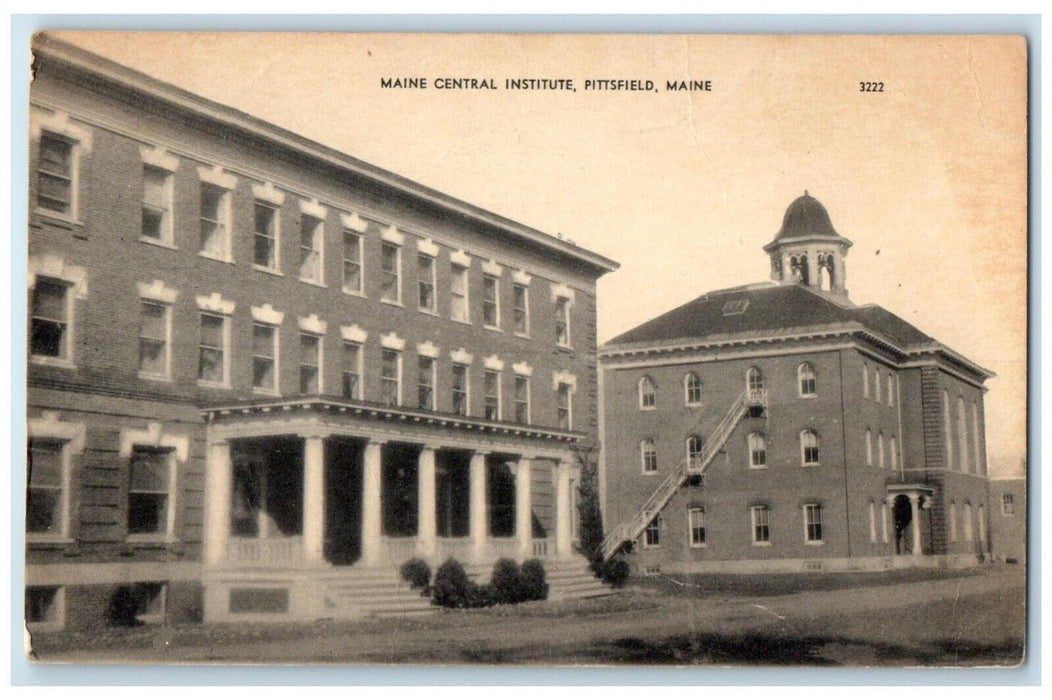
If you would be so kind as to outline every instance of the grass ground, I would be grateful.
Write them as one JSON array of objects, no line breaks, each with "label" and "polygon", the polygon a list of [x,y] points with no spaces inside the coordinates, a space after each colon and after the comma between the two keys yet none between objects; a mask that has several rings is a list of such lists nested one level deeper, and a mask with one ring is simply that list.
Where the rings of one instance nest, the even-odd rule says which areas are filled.
[{"label": "grass ground", "polygon": [[870,574],[727,576],[635,580],[617,596],[587,601],[534,603],[467,611],[444,611],[422,618],[264,625],[199,625],[113,630],[88,636],[42,635],[33,640],[39,660],[126,662],[234,663],[477,664],[563,665],[567,664],[874,665],[1013,665],[1022,661],[1025,580],[1021,567],[1000,567],[968,572],[901,571]]}]

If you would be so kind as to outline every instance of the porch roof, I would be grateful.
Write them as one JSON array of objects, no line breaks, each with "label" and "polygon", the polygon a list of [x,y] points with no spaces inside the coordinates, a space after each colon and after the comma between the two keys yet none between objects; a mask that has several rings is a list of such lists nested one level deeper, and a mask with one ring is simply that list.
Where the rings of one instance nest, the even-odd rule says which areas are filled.
[{"label": "porch roof", "polygon": [[395,422],[493,435],[515,436],[569,444],[575,443],[587,437],[583,432],[505,421],[495,421],[471,416],[347,399],[339,397],[319,396],[306,396],[293,399],[278,398],[253,400],[201,406],[198,410],[208,423],[222,421],[228,417],[267,414],[272,413],[286,418],[289,411],[309,411],[337,416],[344,415],[349,418],[366,419],[388,422]]}]

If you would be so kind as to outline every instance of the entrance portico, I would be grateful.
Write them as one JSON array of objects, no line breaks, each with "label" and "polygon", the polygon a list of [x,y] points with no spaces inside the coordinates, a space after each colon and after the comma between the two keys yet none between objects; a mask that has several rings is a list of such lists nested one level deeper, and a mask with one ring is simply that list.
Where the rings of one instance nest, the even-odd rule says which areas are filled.
[{"label": "entrance portico", "polygon": [[[930,485],[916,483],[914,484],[888,484],[887,489],[887,502],[891,509],[894,521],[897,554],[909,554],[915,557],[924,556],[922,540],[921,522],[921,510],[928,510],[934,490]],[[911,533],[909,551],[905,551],[904,540],[907,527]]]},{"label": "entrance portico", "polygon": [[349,564],[370,568],[396,568],[411,557],[420,556],[435,566],[449,556],[466,563],[485,564],[505,555],[521,561],[532,557],[565,558],[573,557],[571,481],[575,472],[571,449],[581,435],[568,431],[318,399],[302,399],[206,410],[208,441],[205,508],[204,557],[206,571],[320,569]]}]

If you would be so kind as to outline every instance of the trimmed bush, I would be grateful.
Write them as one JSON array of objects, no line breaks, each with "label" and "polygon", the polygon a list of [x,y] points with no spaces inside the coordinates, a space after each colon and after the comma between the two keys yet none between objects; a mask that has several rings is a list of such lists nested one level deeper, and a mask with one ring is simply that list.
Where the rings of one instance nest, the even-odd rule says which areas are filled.
[{"label": "trimmed bush", "polygon": [[514,604],[524,600],[521,582],[521,576],[519,566],[514,560],[507,558],[501,558],[495,564],[490,583],[494,600],[498,604]]},{"label": "trimmed bush", "polygon": [[409,583],[412,588],[428,589],[431,579],[431,570],[427,562],[420,558],[415,557],[404,562],[400,569],[401,578]]},{"label": "trimmed bush", "polygon": [[467,595],[467,607],[474,608],[480,608],[492,606],[496,603],[494,592],[492,586],[488,585],[479,585],[469,581],[470,585]]},{"label": "trimmed bush", "polygon": [[607,562],[603,565],[601,578],[604,582],[616,588],[622,587],[630,576],[630,565],[624,560],[615,559]]},{"label": "trimmed bush", "polygon": [[468,577],[463,567],[457,560],[449,558],[436,571],[432,588],[432,601],[437,605],[450,608],[467,608],[472,600],[476,586]]},{"label": "trimmed bush", "polygon": [[548,598],[549,586],[546,581],[546,573],[542,562],[538,559],[530,559],[523,563],[520,570],[520,586],[524,600],[544,600]]}]

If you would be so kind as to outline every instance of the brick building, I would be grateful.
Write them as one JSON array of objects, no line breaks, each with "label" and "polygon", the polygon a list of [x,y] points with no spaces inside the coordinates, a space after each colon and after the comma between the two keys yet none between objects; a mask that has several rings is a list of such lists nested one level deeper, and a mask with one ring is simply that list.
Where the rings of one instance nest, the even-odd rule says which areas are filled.
[{"label": "brick building", "polygon": [[436,563],[451,555],[484,568],[501,556],[545,559],[550,568],[574,568],[575,443],[597,433],[595,281],[617,264],[600,256],[42,35],[37,39],[31,96],[30,219],[28,238],[28,452],[26,611],[31,630],[92,627],[108,620],[315,618],[369,613],[365,591],[396,587],[397,567],[414,555]]},{"label": "brick building", "polygon": [[1024,564],[1027,559],[1027,490],[1026,479],[1022,477],[994,478],[990,480],[990,550],[993,561]]},{"label": "brick building", "polygon": [[983,405],[984,381],[992,374],[879,306],[853,304],[845,286],[845,259],[851,242],[836,232],[824,207],[807,193],[788,206],[780,233],[763,249],[770,257],[773,281],[711,292],[619,336],[600,348],[603,400],[606,555],[627,549],[638,571],[746,571],[883,567],[975,563],[980,550],[987,551],[988,499]]}]

